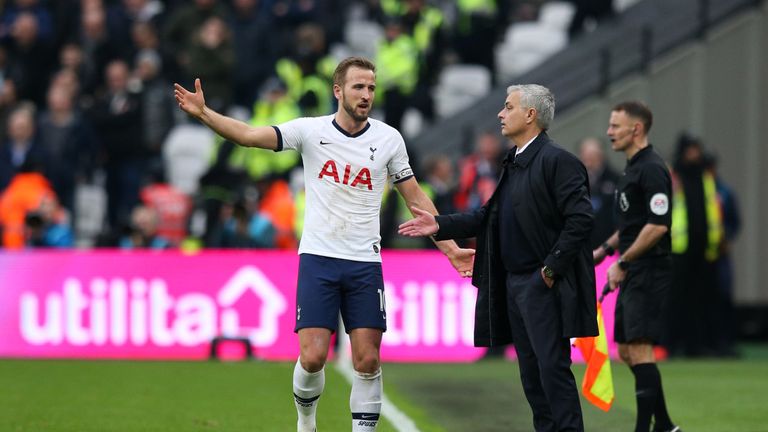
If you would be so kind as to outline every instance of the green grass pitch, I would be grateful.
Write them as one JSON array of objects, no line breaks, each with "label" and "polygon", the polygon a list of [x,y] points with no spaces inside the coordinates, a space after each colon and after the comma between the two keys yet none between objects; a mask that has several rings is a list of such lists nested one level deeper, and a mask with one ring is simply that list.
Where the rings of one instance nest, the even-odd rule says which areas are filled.
[{"label": "green grass pitch", "polygon": [[[251,362],[151,362],[44,360],[6,360],[0,360],[0,431],[102,432],[111,431],[263,431],[290,432],[295,430],[295,414],[290,388],[293,363]],[[532,430],[530,412],[521,390],[516,363],[496,360],[469,364],[384,364],[385,392],[398,408],[412,418],[423,432],[459,432],[528,431]],[[768,362],[764,357],[733,361],[669,361],[660,364],[671,415],[687,432],[768,432]],[[634,424],[634,393],[632,375],[624,365],[613,362],[616,397],[612,410],[606,414],[583,401],[586,431],[631,431]],[[348,412],[349,385],[332,366],[326,372],[326,388],[319,405],[318,428],[320,432],[349,431],[351,422]],[[391,432],[397,430],[385,420],[377,429],[381,432]],[[575,378],[580,382],[583,366],[574,365]]]}]

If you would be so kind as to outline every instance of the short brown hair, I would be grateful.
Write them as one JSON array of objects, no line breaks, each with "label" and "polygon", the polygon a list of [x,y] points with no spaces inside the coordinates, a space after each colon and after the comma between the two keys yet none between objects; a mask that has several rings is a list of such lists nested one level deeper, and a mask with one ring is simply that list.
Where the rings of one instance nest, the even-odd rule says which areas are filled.
[{"label": "short brown hair", "polygon": [[653,116],[651,110],[644,103],[637,101],[626,101],[620,103],[613,107],[613,111],[624,111],[629,116],[639,119],[643,123],[645,132],[647,135],[650,130],[653,122]]},{"label": "short brown hair", "polygon": [[373,62],[366,58],[362,57],[348,57],[341,61],[337,66],[333,75],[333,84],[343,87],[346,79],[346,74],[349,68],[356,67],[366,70],[370,70],[375,73],[376,72],[376,68]]}]

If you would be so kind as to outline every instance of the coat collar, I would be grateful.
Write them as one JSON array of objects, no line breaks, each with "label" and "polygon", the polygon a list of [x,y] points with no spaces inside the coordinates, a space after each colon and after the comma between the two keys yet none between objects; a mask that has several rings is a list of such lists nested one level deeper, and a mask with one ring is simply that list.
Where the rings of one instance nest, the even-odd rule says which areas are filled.
[{"label": "coat collar", "polygon": [[516,147],[511,148],[507,153],[503,161],[504,166],[505,164],[513,162],[524,168],[528,166],[532,160],[545,143],[549,141],[549,138],[545,131],[542,131],[525,150],[516,159],[515,157]]}]

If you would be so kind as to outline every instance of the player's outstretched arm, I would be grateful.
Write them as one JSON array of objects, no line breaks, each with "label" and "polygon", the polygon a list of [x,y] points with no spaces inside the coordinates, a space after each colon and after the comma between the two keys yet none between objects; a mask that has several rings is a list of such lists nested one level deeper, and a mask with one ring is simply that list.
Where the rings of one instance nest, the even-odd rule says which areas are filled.
[{"label": "player's outstretched arm", "polygon": [[185,112],[199,121],[224,138],[243,146],[275,150],[278,144],[277,134],[272,127],[252,127],[241,121],[220,114],[206,106],[200,79],[198,77],[195,81],[195,92],[190,92],[178,83],[174,83],[174,94],[179,107]]}]

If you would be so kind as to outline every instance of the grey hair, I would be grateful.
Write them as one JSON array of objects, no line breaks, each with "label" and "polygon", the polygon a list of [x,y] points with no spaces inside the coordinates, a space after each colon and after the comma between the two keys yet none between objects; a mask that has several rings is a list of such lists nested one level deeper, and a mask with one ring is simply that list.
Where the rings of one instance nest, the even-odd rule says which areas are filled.
[{"label": "grey hair", "polygon": [[546,87],[536,84],[525,84],[521,85],[512,85],[507,88],[507,96],[513,92],[519,92],[520,96],[520,103],[522,107],[535,109],[537,114],[537,125],[543,130],[547,130],[554,117],[555,109],[555,98],[551,91]]}]

